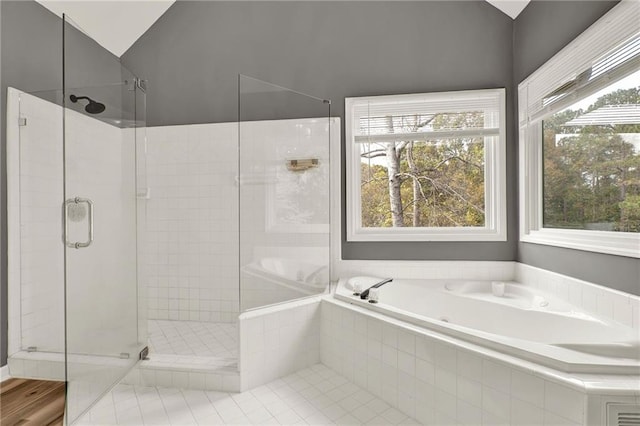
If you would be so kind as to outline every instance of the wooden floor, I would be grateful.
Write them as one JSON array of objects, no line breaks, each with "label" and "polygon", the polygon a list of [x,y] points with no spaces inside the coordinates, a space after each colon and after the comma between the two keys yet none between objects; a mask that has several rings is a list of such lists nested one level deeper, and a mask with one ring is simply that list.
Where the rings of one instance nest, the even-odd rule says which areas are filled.
[{"label": "wooden floor", "polygon": [[21,379],[12,378],[0,383],[0,426],[27,425],[62,425],[65,405],[65,383],[63,382]]}]

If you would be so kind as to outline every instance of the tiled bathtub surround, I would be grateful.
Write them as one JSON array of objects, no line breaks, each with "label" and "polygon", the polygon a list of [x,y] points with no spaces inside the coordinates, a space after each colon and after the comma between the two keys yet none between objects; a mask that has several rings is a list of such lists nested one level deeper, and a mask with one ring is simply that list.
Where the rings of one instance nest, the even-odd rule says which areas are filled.
[{"label": "tiled bathtub surround", "polygon": [[524,264],[515,263],[515,280],[520,283],[538,288],[561,298],[576,306],[581,307],[588,311],[596,313],[636,329],[640,335],[640,297],[556,273]]},{"label": "tiled bathtub surround", "polygon": [[426,330],[333,300],[327,299],[322,301],[321,342],[322,362],[406,414],[427,425],[471,424],[504,425],[593,425],[602,424],[602,403],[606,401],[629,401],[640,405],[640,376],[614,376],[568,375]]},{"label": "tiled bathtub surround", "polygon": [[150,319],[231,322],[237,321],[239,300],[238,283],[238,251],[237,188],[234,180],[237,173],[237,123],[156,127],[148,127],[147,170],[147,184],[149,188],[149,197],[146,203],[147,225],[145,258],[142,266],[148,291],[148,314]]}]

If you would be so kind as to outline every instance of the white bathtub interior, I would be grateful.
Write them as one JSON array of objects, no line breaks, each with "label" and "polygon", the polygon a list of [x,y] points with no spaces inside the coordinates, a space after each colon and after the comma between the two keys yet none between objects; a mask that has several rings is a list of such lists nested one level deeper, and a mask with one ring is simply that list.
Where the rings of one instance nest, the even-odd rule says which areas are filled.
[{"label": "white bathtub interior", "polygon": [[[396,279],[377,288],[378,302],[374,304],[355,295],[354,291],[363,288],[368,288],[384,280],[380,277],[359,276],[340,280],[334,296],[345,302],[387,314],[392,317],[468,341],[483,345],[567,372],[610,373],[628,374],[640,371],[640,332],[630,324],[623,324],[596,312],[591,312],[538,288],[513,281]],[[495,291],[496,286],[505,292]]]}]

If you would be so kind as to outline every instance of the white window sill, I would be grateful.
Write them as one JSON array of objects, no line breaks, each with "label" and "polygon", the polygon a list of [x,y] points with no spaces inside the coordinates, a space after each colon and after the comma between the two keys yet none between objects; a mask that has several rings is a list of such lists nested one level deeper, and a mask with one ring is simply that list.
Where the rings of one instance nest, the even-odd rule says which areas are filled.
[{"label": "white window sill", "polygon": [[457,242],[480,241],[494,242],[497,241],[507,241],[506,234],[484,228],[428,228],[421,231],[415,228],[406,227],[408,228],[361,228],[355,232],[349,232],[347,236],[347,241],[352,242],[391,242],[395,241],[400,242]]},{"label": "white window sill", "polygon": [[527,234],[521,235],[520,241],[530,243],[554,246],[573,249],[629,257],[640,258],[640,234],[602,231],[565,230],[557,229],[544,229],[540,230],[531,231]]}]

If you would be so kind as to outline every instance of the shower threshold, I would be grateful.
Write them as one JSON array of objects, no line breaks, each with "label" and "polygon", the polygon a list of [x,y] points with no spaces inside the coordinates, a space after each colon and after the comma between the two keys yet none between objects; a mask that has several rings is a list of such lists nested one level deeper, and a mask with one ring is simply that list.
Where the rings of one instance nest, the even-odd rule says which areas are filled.
[{"label": "shower threshold", "polygon": [[147,359],[139,363],[137,369],[128,376],[124,383],[157,386],[165,386],[195,389],[233,391],[239,390],[238,353],[238,330],[237,323],[219,323],[192,321],[158,320],[148,320],[150,354]]}]

